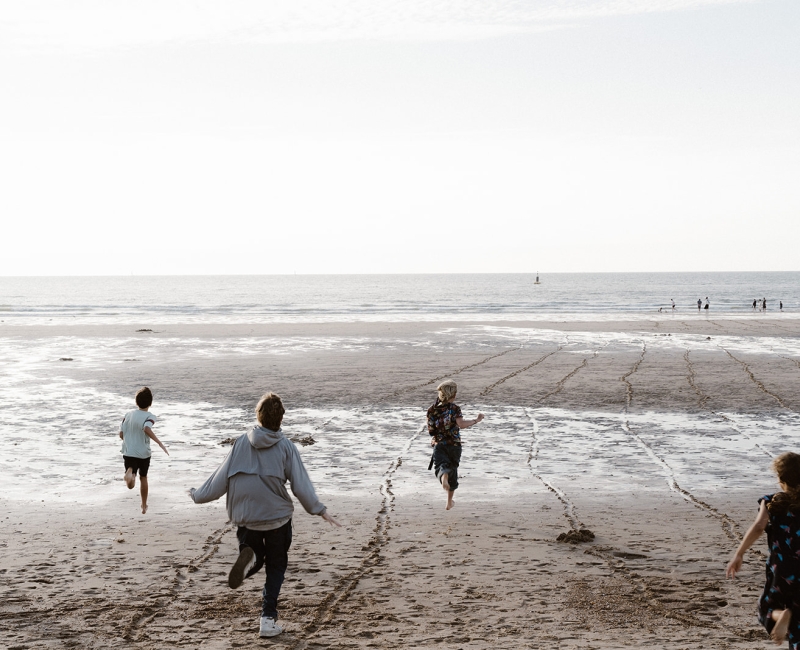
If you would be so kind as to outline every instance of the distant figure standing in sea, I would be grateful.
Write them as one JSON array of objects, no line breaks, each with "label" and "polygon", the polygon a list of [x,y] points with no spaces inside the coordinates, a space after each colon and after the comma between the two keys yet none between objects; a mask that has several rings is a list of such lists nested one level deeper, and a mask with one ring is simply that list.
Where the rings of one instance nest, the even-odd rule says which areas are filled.
[{"label": "distant figure standing in sea", "polygon": [[765,296],[762,301],[762,307],[765,312],[767,309],[767,302]]},{"label": "distant figure standing in sea", "polygon": [[675,299],[671,299],[672,306],[672,310],[675,310],[676,308],[676,304],[674,300]]},{"label": "distant figure standing in sea", "polygon": [[701,310],[702,306],[702,299],[698,299],[697,304],[698,311]]},{"label": "distant figure standing in sea", "polygon": [[709,299],[707,296],[705,300],[706,300],[704,308],[706,310],[708,310],[710,305],[709,304]]},{"label": "distant figure standing in sea", "polygon": [[446,510],[450,510],[454,504],[453,497],[458,485],[458,469],[460,462],[462,449],[461,444],[460,430],[465,429],[481,422],[485,418],[481,412],[474,420],[464,420],[460,406],[455,404],[457,385],[455,381],[446,380],[437,387],[438,397],[435,402],[427,411],[427,425],[431,440],[431,444],[434,448],[429,468],[434,467],[436,475],[447,494]]},{"label": "distant figure standing in sea", "polygon": [[781,300],[779,303],[779,307],[780,311],[783,311],[783,305]]},{"label": "distant figure standing in sea", "polygon": [[757,307],[757,301],[758,300],[754,299],[752,305],[753,310],[755,311]]}]

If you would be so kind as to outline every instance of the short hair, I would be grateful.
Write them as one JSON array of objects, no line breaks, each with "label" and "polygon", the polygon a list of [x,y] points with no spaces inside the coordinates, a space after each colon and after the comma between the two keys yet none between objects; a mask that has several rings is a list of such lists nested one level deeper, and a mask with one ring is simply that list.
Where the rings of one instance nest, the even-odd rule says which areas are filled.
[{"label": "short hair", "polygon": [[457,385],[455,381],[451,380],[446,380],[440,384],[437,388],[440,402],[445,403],[450,401],[456,396],[457,390]]},{"label": "short hair", "polygon": [[262,426],[273,431],[277,431],[280,428],[285,411],[280,396],[270,392],[263,395],[259,401],[255,410],[258,421]]},{"label": "short hair", "polygon": [[153,396],[151,390],[146,386],[139,389],[135,395],[135,401],[138,407],[143,409],[148,408],[152,405],[153,400]]}]

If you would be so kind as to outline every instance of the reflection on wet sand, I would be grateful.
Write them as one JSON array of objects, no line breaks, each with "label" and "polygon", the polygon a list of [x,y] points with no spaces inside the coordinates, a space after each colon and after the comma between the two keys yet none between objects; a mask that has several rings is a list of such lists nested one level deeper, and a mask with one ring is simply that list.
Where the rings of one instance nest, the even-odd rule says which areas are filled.
[{"label": "reflection on wet sand", "polygon": [[[1,339],[0,434],[10,452],[0,458],[0,491],[6,513],[0,536],[3,553],[0,640],[4,646],[149,647],[232,647],[252,643],[260,585],[253,580],[234,593],[224,583],[237,547],[222,504],[194,509],[183,491],[202,480],[228,451],[225,441],[248,430],[256,397],[268,387],[285,396],[287,435],[315,441],[300,450],[322,498],[347,524],[338,531],[300,513],[295,518],[298,541],[284,588],[282,612],[288,631],[274,642],[285,647],[745,648],[763,637],[753,615],[763,569],[756,549],[737,582],[723,580],[724,562],[754,514],[758,496],[776,490],[767,469],[772,456],[800,442],[799,340],[774,331],[763,337],[729,333],[723,326],[687,331],[572,331],[491,325],[405,328],[395,339],[383,332],[341,331],[313,337],[168,337],[144,340],[83,336]],[[423,425],[436,377],[457,376],[462,408],[486,413],[486,421],[464,433],[463,475],[454,510],[445,513],[437,483],[427,468],[431,451]],[[153,386],[159,434],[172,453],[153,459],[150,508],[146,517],[138,513],[135,496],[124,490],[116,429],[137,385]]]}]

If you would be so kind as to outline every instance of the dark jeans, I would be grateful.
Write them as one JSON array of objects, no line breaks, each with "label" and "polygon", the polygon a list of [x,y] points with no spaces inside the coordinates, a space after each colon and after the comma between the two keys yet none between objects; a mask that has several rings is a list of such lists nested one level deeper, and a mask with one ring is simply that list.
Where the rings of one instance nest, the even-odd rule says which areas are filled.
[{"label": "dark jeans", "polygon": [[434,447],[433,456],[434,467],[437,478],[441,481],[442,474],[447,473],[450,490],[453,491],[458,488],[458,469],[461,457],[462,446],[451,445],[440,442]]},{"label": "dark jeans", "polygon": [[292,539],[292,524],[291,520],[282,527],[267,531],[259,531],[251,530],[241,526],[237,530],[237,538],[239,542],[239,552],[245,547],[250,547],[255,553],[255,564],[248,573],[247,578],[260,571],[261,566],[265,566],[266,576],[262,601],[262,617],[278,618],[277,604],[288,563],[288,553]]}]

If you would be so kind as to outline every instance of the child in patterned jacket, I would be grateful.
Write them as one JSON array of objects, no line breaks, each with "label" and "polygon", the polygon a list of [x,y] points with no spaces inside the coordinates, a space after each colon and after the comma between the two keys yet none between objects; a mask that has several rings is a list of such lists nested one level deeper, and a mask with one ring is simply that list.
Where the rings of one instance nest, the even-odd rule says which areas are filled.
[{"label": "child in patterned jacket", "polygon": [[446,511],[454,506],[453,495],[458,486],[458,471],[461,455],[461,443],[460,430],[468,428],[482,421],[485,417],[480,412],[475,420],[464,420],[459,406],[454,403],[457,392],[457,383],[451,380],[446,380],[437,387],[438,397],[434,404],[427,410],[427,420],[428,430],[431,437],[431,444],[434,448],[430,467],[435,465],[435,473],[447,495]]}]

